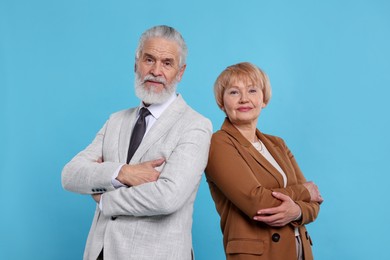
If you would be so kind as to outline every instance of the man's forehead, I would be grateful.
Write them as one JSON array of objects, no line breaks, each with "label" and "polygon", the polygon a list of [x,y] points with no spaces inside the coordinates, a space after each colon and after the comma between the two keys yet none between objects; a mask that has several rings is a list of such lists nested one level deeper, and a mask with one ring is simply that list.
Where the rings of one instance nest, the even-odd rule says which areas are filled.
[{"label": "man's forehead", "polygon": [[179,55],[179,48],[178,44],[174,41],[169,40],[162,38],[150,38],[145,41],[144,44],[141,54],[151,56],[162,59],[177,59]]}]

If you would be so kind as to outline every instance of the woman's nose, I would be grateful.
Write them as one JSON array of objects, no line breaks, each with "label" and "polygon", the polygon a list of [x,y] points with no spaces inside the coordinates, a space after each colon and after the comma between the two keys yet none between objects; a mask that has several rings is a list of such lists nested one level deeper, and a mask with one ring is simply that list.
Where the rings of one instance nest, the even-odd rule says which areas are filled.
[{"label": "woman's nose", "polygon": [[239,99],[240,103],[244,103],[248,102],[248,98],[246,94],[244,93],[243,92],[240,96],[240,101]]}]

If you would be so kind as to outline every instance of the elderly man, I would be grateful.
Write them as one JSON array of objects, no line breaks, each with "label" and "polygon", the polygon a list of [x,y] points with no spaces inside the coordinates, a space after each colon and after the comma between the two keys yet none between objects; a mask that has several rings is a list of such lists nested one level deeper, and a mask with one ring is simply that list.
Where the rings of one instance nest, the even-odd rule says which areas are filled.
[{"label": "elderly man", "polygon": [[141,101],[139,106],[112,114],[90,145],[74,157],[64,168],[62,174],[62,185],[66,190],[84,194],[91,194],[97,203],[95,214],[88,237],[83,259],[131,259],[140,260],[145,259],[184,260],[193,258],[191,230],[192,224],[193,205],[202,175],[207,162],[208,152],[212,130],[211,122],[188,106],[181,95],[175,93],[177,84],[181,80],[186,67],[187,47],[180,33],[173,28],[166,26],[156,26],[143,33],[139,41],[135,59],[135,93]]}]

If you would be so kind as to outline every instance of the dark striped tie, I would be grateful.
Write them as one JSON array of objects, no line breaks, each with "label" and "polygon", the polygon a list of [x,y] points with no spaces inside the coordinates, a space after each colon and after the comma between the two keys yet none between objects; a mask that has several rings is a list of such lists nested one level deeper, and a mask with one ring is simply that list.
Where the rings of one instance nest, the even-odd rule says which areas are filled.
[{"label": "dark striped tie", "polygon": [[146,123],[145,119],[149,114],[150,116],[150,112],[147,108],[143,107],[142,107],[140,111],[140,114],[137,120],[132,133],[130,141],[128,153],[127,158],[127,164],[129,163],[132,157],[139,146],[142,140],[146,130]]}]

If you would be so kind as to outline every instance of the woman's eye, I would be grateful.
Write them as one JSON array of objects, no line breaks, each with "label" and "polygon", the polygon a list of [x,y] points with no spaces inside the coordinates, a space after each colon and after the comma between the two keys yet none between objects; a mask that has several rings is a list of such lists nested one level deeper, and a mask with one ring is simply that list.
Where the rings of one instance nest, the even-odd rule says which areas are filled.
[{"label": "woman's eye", "polygon": [[257,89],[251,89],[250,88],[249,93],[257,93]]},{"label": "woman's eye", "polygon": [[230,96],[231,95],[235,95],[238,94],[238,91],[234,90],[233,90],[229,91]]}]

